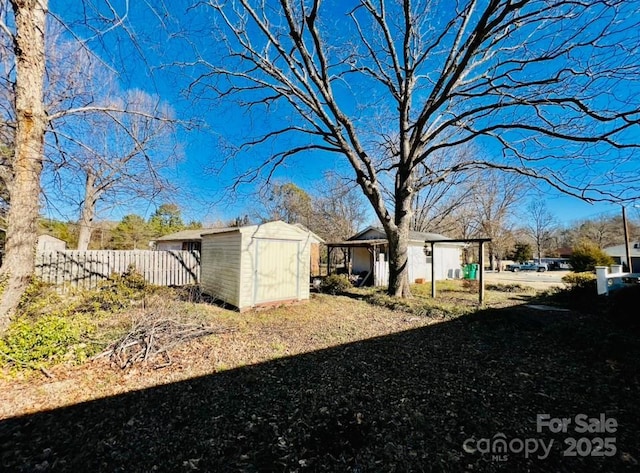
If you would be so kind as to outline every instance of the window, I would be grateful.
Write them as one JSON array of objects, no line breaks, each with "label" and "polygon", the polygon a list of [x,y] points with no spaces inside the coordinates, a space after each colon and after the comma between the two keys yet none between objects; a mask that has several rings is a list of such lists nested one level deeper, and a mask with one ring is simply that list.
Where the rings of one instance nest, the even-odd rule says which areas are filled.
[{"label": "window", "polygon": [[186,241],[182,243],[182,250],[191,251],[201,251],[201,242],[197,241]]}]

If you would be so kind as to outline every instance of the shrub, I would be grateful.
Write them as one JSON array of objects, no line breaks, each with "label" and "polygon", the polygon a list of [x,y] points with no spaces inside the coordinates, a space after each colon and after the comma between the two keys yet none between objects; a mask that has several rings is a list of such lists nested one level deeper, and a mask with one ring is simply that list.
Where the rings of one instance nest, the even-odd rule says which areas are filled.
[{"label": "shrub", "polygon": [[343,292],[352,287],[352,285],[348,277],[344,275],[333,274],[328,276],[323,279],[320,285],[320,291],[324,293],[335,295]]},{"label": "shrub", "polygon": [[590,271],[595,271],[595,265],[608,266],[615,263],[614,262],[613,258],[602,251],[598,246],[591,242],[587,241],[581,241],[574,247],[572,255],[569,260],[573,270],[578,273]]},{"label": "shrub", "polygon": [[93,327],[85,320],[67,317],[55,314],[41,316],[35,320],[22,316],[15,319],[10,325],[5,335],[0,341],[0,365],[11,366],[19,369],[24,368],[38,369],[63,360],[68,359],[79,361],[88,356],[84,346],[80,343],[83,335],[91,331]]},{"label": "shrub", "polygon": [[34,319],[46,314],[50,314],[53,307],[58,311],[63,310],[62,304],[62,300],[60,296],[53,285],[44,283],[40,280],[33,278],[22,295],[19,303],[16,309],[16,313],[21,316]]},{"label": "shrub", "polygon": [[562,280],[567,287],[556,294],[558,300],[572,308],[587,313],[600,313],[606,308],[606,303],[597,293],[596,275],[587,271],[580,273],[570,273],[564,276]]},{"label": "shrub", "polygon": [[83,301],[78,309],[83,312],[109,311],[120,310],[124,309],[130,306],[132,301],[143,298],[148,286],[142,275],[134,269],[131,265],[123,275],[116,274],[112,274],[110,278],[98,286],[97,290],[88,292],[84,297]]},{"label": "shrub", "polygon": [[595,294],[596,288],[596,275],[590,272],[572,272],[562,277],[562,281],[571,289],[593,289]]}]

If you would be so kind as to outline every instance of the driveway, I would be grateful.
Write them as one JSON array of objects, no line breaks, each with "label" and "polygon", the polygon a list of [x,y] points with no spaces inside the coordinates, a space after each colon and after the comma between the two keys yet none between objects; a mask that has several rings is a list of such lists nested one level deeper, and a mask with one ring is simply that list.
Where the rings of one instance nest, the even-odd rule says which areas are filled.
[{"label": "driveway", "polygon": [[537,289],[547,289],[553,287],[565,287],[562,281],[562,277],[571,271],[555,271],[537,272],[529,271],[517,272],[505,271],[499,272],[485,271],[485,279],[487,283],[506,284],[518,283],[524,285],[533,287]]}]

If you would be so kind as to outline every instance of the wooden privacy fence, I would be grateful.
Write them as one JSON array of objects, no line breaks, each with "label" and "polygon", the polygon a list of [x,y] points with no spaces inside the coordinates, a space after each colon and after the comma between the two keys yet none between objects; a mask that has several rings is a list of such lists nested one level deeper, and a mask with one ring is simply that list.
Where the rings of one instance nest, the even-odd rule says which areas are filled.
[{"label": "wooden privacy fence", "polygon": [[179,286],[199,283],[200,277],[200,253],[196,251],[161,251],[139,250],[126,251],[100,250],[79,251],[75,250],[44,251],[37,255],[36,266],[36,276],[44,282],[59,285],[69,285],[81,288],[95,288],[99,282],[108,279],[113,273],[122,274],[131,266],[135,267],[136,271],[143,275],[145,280],[151,284],[165,286]]}]

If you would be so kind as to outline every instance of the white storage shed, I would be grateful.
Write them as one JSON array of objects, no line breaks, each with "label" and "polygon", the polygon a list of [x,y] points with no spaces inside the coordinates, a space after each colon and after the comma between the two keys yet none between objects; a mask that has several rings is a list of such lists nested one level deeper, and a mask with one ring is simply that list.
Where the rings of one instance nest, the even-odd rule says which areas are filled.
[{"label": "white storage shed", "polygon": [[311,243],[319,243],[315,235],[296,226],[280,221],[275,221],[259,225],[213,230],[202,234],[201,265],[201,287],[203,292],[242,311],[253,307],[283,302],[309,299],[310,251]]}]

